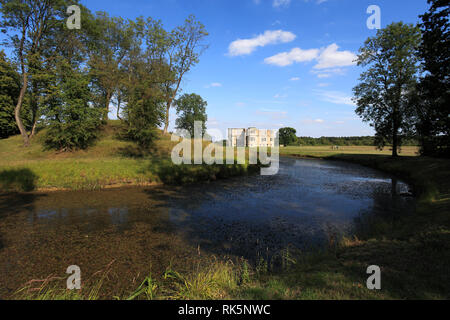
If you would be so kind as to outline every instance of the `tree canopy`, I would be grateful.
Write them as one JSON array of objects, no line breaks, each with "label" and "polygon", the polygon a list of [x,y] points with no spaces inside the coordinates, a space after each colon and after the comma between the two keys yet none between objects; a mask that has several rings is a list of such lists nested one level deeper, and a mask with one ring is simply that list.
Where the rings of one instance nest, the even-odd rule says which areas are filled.
[{"label": "tree canopy", "polygon": [[296,130],[293,128],[287,127],[285,128],[281,128],[279,131],[279,141],[280,145],[284,145],[285,146],[293,144],[296,142],[297,142]]},{"label": "tree canopy", "polygon": [[202,97],[196,94],[192,93],[193,94],[185,94],[175,101],[177,113],[179,116],[176,120],[176,129],[184,129],[189,132],[191,137],[194,137],[195,132],[194,129],[194,122],[198,121],[202,122],[201,132],[202,138],[206,131],[206,125],[207,117],[206,110],[207,102],[202,99]]},{"label": "tree canopy", "polygon": [[392,143],[393,157],[398,156],[398,148],[401,144],[401,137],[410,135],[414,126],[414,109],[412,105],[419,69],[419,60],[417,52],[421,37],[420,30],[415,26],[401,22],[391,24],[377,32],[377,35],[366,40],[364,46],[360,48],[357,61],[359,66],[368,68],[360,75],[360,84],[353,89],[357,107],[356,112],[365,122],[369,122],[376,132],[376,143],[381,149],[388,143]]}]

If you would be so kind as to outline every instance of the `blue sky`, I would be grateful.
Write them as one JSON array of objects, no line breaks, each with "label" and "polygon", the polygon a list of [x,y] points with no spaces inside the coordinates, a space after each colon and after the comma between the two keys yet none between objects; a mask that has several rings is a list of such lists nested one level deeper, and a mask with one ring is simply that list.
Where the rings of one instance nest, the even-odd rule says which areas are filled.
[{"label": "blue sky", "polygon": [[[351,101],[352,88],[356,85],[361,69],[352,64],[353,57],[365,40],[377,32],[367,28],[366,23],[369,16],[366,12],[369,5],[378,5],[381,9],[381,26],[398,21],[417,23],[420,15],[429,8],[425,0],[87,0],[84,4],[93,11],[107,11],[110,15],[132,18],[142,15],[160,19],[168,29],[182,23],[189,14],[194,14],[205,26],[210,35],[207,40],[209,48],[202,56],[199,63],[187,76],[183,85],[183,92],[200,94],[208,103],[209,128],[247,127],[251,126],[274,129],[285,126],[295,127],[300,136],[348,136],[373,134],[372,129],[355,115],[355,107]],[[175,118],[172,114],[172,128]]]}]

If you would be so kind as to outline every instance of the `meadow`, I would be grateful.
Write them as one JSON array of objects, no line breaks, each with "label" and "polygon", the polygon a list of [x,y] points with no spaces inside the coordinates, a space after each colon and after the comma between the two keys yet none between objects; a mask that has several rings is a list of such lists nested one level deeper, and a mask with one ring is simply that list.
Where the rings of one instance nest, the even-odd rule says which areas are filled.
[{"label": "meadow", "polygon": [[110,121],[102,130],[101,137],[95,145],[85,150],[78,150],[70,152],[58,152],[51,150],[45,150],[42,139],[44,132],[40,132],[33,140],[31,146],[24,148],[20,136],[16,136],[6,139],[0,140],[0,190],[7,191],[45,191],[68,190],[94,190],[130,186],[145,186],[161,184],[186,184],[251,173],[258,169],[258,165],[198,165],[194,166],[186,165],[174,165],[171,160],[170,155],[173,148],[177,143],[171,141],[170,135],[161,134],[151,149],[144,151],[137,147],[135,143],[120,138],[121,126],[120,121]]}]

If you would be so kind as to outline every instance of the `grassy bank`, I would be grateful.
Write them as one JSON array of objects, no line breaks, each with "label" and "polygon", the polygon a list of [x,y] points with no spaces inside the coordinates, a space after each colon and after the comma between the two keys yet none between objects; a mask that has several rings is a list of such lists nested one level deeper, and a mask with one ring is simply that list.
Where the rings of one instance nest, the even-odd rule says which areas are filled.
[{"label": "grassy bank", "polygon": [[340,150],[328,150],[324,147],[317,148],[289,147],[282,148],[280,153],[288,156],[322,158],[356,163],[386,172],[406,181],[413,186],[417,200],[416,212],[411,215],[395,217],[377,216],[366,217],[366,228],[351,239],[343,239],[334,258],[322,260],[325,265],[336,263],[340,274],[356,271],[361,274],[363,268],[371,263],[381,266],[384,278],[383,292],[388,292],[393,298],[450,298],[450,217],[450,160],[415,156],[416,148],[410,147],[403,148],[402,156],[394,160],[389,154],[390,150],[379,151],[371,147],[345,147]]},{"label": "grassy bank", "polygon": [[42,143],[43,136],[42,132],[35,137],[30,147],[24,148],[20,137],[16,136],[8,139],[0,140],[0,190],[7,191],[19,191],[88,190],[135,185],[174,184],[190,183],[246,174],[258,169],[257,166],[238,165],[216,166],[201,165],[191,166],[187,165],[181,166],[173,165],[169,155],[176,143],[171,141],[169,135],[160,135],[153,148],[144,154],[138,149],[134,143],[117,138],[120,130],[120,122],[111,121],[103,128],[100,140],[92,147],[86,150],[59,153],[54,151],[45,150]]}]

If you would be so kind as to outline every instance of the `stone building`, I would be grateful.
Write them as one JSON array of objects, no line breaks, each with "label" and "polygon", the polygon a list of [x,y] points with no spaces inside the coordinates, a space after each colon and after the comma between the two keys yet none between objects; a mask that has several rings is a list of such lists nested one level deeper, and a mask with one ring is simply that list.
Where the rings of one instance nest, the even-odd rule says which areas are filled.
[{"label": "stone building", "polygon": [[243,128],[232,128],[228,129],[228,140],[233,147],[275,147],[275,138],[276,132],[273,130],[259,129],[252,127],[247,129]]}]

